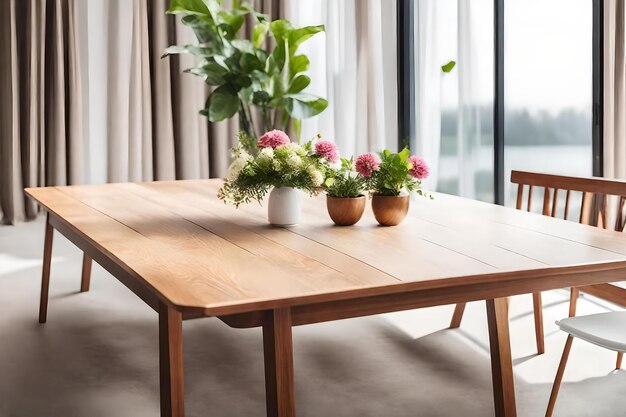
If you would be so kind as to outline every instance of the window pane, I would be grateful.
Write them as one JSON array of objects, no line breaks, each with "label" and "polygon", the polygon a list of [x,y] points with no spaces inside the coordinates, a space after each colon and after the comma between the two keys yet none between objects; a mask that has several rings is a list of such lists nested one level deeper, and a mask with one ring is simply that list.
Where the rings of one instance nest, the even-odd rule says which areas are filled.
[{"label": "window pane", "polygon": [[[592,175],[592,29],[592,0],[505,0],[505,196],[507,205],[515,205],[516,187],[510,184],[510,170],[515,169],[571,175]],[[537,203],[534,208],[540,209]]]},{"label": "window pane", "polygon": [[[433,177],[425,184],[426,188],[493,202],[493,59],[494,49],[493,0],[419,0],[416,4],[415,46],[416,124],[417,132],[411,143],[412,150],[423,154],[432,166]],[[443,74],[440,66],[454,59],[458,64],[450,74]]]}]

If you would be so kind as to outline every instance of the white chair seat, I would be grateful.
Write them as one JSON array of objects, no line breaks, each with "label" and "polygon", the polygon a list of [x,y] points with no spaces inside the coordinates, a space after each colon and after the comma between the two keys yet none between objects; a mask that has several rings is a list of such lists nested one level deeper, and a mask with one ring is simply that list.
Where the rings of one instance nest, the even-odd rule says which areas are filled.
[{"label": "white chair seat", "polygon": [[557,325],[564,331],[575,337],[582,339],[599,346],[615,351],[626,352],[626,311],[618,311],[584,316],[570,317],[556,322]]}]

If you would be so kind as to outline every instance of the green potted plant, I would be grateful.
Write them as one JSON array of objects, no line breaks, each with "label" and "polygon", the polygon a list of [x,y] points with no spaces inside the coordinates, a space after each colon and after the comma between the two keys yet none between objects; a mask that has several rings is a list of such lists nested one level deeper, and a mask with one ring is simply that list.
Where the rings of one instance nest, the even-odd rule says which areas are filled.
[{"label": "green potted plant", "polygon": [[400,224],[407,215],[410,202],[409,192],[414,191],[421,195],[425,194],[421,188],[421,181],[429,175],[429,167],[423,159],[415,155],[411,155],[409,149],[405,148],[400,153],[393,153],[387,149],[378,154],[370,152],[359,156],[355,162],[355,168],[357,172],[367,179],[368,188],[372,195],[372,207],[375,218],[382,226],[394,226]]},{"label": "green potted plant", "polygon": [[261,136],[256,145],[257,151],[254,157],[241,144],[233,150],[234,159],[230,166],[222,188],[218,191],[218,197],[225,202],[237,206],[254,201],[261,202],[269,191],[268,218],[270,224],[277,226],[292,226],[300,222],[300,195],[302,191],[310,195],[316,194],[321,190],[325,173],[330,168],[330,162],[316,148],[312,140],[302,145],[292,142],[285,132],[278,130],[272,130]]},{"label": "green potted plant", "polygon": [[[223,8],[220,0],[171,0],[169,13],[182,15],[182,22],[193,30],[198,40],[197,44],[172,46],[166,49],[164,57],[173,54],[189,53],[197,57],[197,66],[184,71],[201,77],[212,89],[204,109],[199,112],[208,117],[211,122],[218,122],[239,115],[240,130],[246,133],[241,138],[241,144],[249,154],[256,151],[257,133],[277,129],[288,131],[291,127],[299,138],[301,119],[312,117],[322,112],[328,105],[327,100],[305,93],[311,81],[305,73],[311,63],[306,55],[298,54],[298,49],[301,44],[316,34],[325,30],[323,25],[316,26],[294,27],[289,21],[282,19],[271,21],[267,15],[260,13],[241,1],[232,0],[230,9]],[[246,20],[253,23],[248,40],[242,29]],[[253,108],[258,109],[257,126],[252,118]]]},{"label": "green potted plant", "polygon": [[341,226],[350,226],[356,224],[361,218],[364,212],[366,201],[365,193],[366,187],[366,179],[356,171],[353,159],[340,158],[340,167],[327,170],[324,186],[327,196],[327,208],[329,215],[335,224]]}]

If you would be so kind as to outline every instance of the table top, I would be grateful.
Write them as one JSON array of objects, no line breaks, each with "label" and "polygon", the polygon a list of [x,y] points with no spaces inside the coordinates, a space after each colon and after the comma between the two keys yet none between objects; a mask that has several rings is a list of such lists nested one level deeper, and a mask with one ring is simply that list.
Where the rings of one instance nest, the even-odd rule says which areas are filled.
[{"label": "table top", "polygon": [[178,181],[33,188],[25,190],[52,214],[62,219],[99,251],[149,286],[159,297],[179,309],[200,309],[207,315],[222,315],[417,290],[511,282],[534,276],[561,276],[573,272],[616,271],[618,281],[626,278],[626,238],[624,234],[444,194],[434,194],[434,200],[419,198],[412,200],[409,217],[398,227],[379,227],[374,219],[369,204],[362,220],[353,227],[335,227],[327,215],[324,196],[303,197],[303,218],[301,224],[288,228],[271,227],[266,220],[267,206],[252,204],[237,209],[226,205],[215,197],[222,180]]}]

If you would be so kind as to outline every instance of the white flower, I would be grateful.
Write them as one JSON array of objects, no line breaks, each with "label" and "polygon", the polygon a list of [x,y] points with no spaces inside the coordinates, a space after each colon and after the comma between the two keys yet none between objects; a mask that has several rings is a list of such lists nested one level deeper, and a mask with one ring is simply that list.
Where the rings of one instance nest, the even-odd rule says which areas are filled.
[{"label": "white flower", "polygon": [[227,179],[232,181],[236,179],[241,171],[246,165],[250,159],[250,155],[246,152],[242,150],[236,156],[236,157],[230,165],[227,171],[226,178]]},{"label": "white flower", "polygon": [[337,171],[341,169],[342,165],[341,161],[339,159],[337,162],[333,163],[329,163],[329,165],[332,169]]},{"label": "white flower", "polygon": [[294,153],[301,157],[303,157],[307,155],[307,151],[299,144],[294,142],[292,142],[285,146],[285,147]]},{"label": "white flower", "polygon": [[322,173],[313,166],[311,164],[307,170],[313,184],[317,187],[321,186],[324,180]]},{"label": "white flower", "polygon": [[290,167],[295,169],[299,168],[302,164],[302,160],[298,155],[294,154],[288,158],[287,163]]},{"label": "white flower", "polygon": [[297,143],[293,142],[292,142],[287,145],[287,146],[289,149],[295,152],[302,150],[303,150],[302,146]]},{"label": "white flower", "polygon": [[267,148],[263,148],[260,152],[260,156],[264,158],[271,159],[275,158],[274,157],[274,149],[270,147],[265,147]]}]

